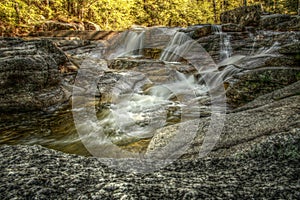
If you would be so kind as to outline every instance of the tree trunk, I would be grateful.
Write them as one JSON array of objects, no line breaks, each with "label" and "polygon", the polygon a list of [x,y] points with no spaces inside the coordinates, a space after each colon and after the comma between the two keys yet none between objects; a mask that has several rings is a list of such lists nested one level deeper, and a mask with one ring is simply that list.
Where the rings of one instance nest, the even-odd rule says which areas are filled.
[{"label": "tree trunk", "polygon": [[20,22],[20,14],[19,5],[16,1],[15,3],[15,6],[14,6],[16,14],[17,24],[21,23]]},{"label": "tree trunk", "polygon": [[213,6],[214,18],[214,22],[217,23],[217,13],[216,4],[216,0],[213,0]]}]

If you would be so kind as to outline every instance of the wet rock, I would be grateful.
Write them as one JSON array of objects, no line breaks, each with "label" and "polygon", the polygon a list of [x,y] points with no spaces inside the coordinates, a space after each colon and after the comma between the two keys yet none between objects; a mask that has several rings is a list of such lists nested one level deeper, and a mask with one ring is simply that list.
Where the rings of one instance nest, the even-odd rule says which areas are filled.
[{"label": "wet rock", "polygon": [[223,24],[222,27],[222,31],[227,32],[241,32],[245,30],[245,27],[239,24],[227,23],[229,24]]},{"label": "wet rock", "polygon": [[279,49],[279,53],[289,55],[293,55],[297,57],[297,59],[299,59],[298,57],[300,54],[300,42],[298,41],[296,42],[295,42],[291,44],[287,44],[283,46]]},{"label": "wet rock", "polygon": [[116,87],[119,80],[123,77],[121,74],[112,72],[107,72],[103,74],[99,80],[98,85],[98,92],[95,97],[99,97],[99,106],[100,106],[104,103],[111,102],[112,96],[112,90]]},{"label": "wet rock", "polygon": [[[281,65],[284,66],[293,66],[298,65],[295,62],[295,55],[282,53],[283,55],[279,56],[280,52],[279,51],[280,48],[284,48],[284,46],[293,45],[296,52],[296,45],[300,39],[300,32],[285,32],[263,31],[259,31],[253,32],[246,31],[242,32],[223,32],[222,37],[216,33],[214,34],[197,39],[197,40],[202,46],[211,56],[217,64],[222,60],[220,55],[222,43],[224,46],[224,37],[227,35],[231,49],[232,57],[236,55],[252,56],[252,58],[246,58],[253,60],[250,62],[256,62],[260,61],[263,56],[265,57],[267,56],[262,54],[269,54],[267,59],[273,60],[272,63],[278,62],[277,66]],[[285,60],[286,64],[279,64],[279,60],[283,59]],[[262,57],[255,61],[255,56]],[[249,62],[248,64],[253,64]]]},{"label": "wet rock", "polygon": [[[145,70],[154,66],[160,66],[164,65],[163,61],[155,60],[138,59],[134,59],[120,58],[121,59],[116,59],[112,61],[109,65],[109,68],[113,69],[122,70],[139,70],[137,71],[144,70],[141,68],[145,68]],[[137,69],[140,68],[140,70]]]},{"label": "wet rock", "polygon": [[71,39],[59,38],[47,38],[56,44],[68,57],[71,63],[63,67],[67,68],[67,71],[73,71],[82,67],[87,67],[86,65],[90,62],[94,62],[95,65],[100,65],[103,61],[103,57],[106,47],[103,43],[104,42],[98,41],[81,40],[78,38]]},{"label": "wet rock", "polygon": [[[243,109],[239,109],[233,112],[224,115],[225,120],[223,129],[220,133],[220,138],[209,155],[218,157],[226,155],[237,154],[249,150],[250,145],[256,145],[267,140],[272,136],[279,135],[283,138],[285,134],[299,135],[300,134],[298,126],[300,117],[299,112],[299,107],[298,103],[300,99],[299,92],[299,84],[269,94],[253,103],[253,105]],[[164,151],[158,151],[169,143],[174,140],[176,132],[179,130],[185,130],[185,133],[189,133],[191,127],[198,126],[198,131],[196,137],[190,142],[187,151],[181,156],[184,158],[189,158],[198,157],[205,136],[208,137],[208,130],[214,127],[217,124],[210,125],[212,119],[209,117],[192,121],[184,122],[180,124],[170,126],[157,130],[148,147],[147,152],[151,155],[159,157],[164,157]],[[186,134],[181,134],[181,140],[178,144],[173,142],[173,145],[181,145],[182,141],[185,141]],[[276,93],[279,98],[272,98]],[[282,92],[288,95],[279,95]],[[215,135],[208,139],[209,142]]]},{"label": "wet rock", "polygon": [[144,47],[152,49],[153,48],[159,49],[163,49],[168,43],[172,38],[175,33],[178,29],[179,28],[161,27],[154,27],[149,29],[145,32],[144,39]]},{"label": "wet rock", "polygon": [[261,9],[260,5],[255,5],[253,6],[249,6],[241,7],[228,11],[222,13],[220,17],[221,21],[222,24],[231,23],[238,24],[246,26],[255,26],[259,24],[259,22],[262,10]]},{"label": "wet rock", "polygon": [[262,17],[260,21],[260,27],[263,29],[281,31],[299,31],[300,29],[300,18],[299,16],[295,16],[283,14],[272,14],[274,15],[270,15],[262,16]]},{"label": "wet rock", "polygon": [[193,39],[197,39],[202,37],[207,36],[212,34],[212,26],[208,24],[209,25],[201,25],[193,27],[188,28],[184,31],[182,32],[186,32],[188,36],[192,38]]},{"label": "wet rock", "polygon": [[50,39],[48,38],[53,39],[54,37],[59,38],[74,39],[89,40],[106,40],[113,37],[114,36],[120,32],[114,31],[87,31],[67,30],[58,30],[56,31],[51,31],[33,32],[29,33],[29,36],[32,37],[36,37]]},{"label": "wet rock", "polygon": [[157,83],[161,83],[165,82],[172,81],[176,75],[176,71],[186,74],[190,75],[198,71],[194,67],[187,64],[178,64],[174,63],[174,64],[171,63],[169,64],[159,60],[134,59],[121,58],[117,58],[119,59],[112,60],[108,67],[115,70],[122,71],[127,71],[127,70],[139,72],[143,73],[152,81]]},{"label": "wet rock", "polygon": [[113,89],[115,94],[117,87],[125,87],[119,91],[138,93],[146,93],[147,89],[153,85],[157,85],[171,83],[175,81],[177,77],[179,72],[188,76],[190,76],[197,71],[193,66],[187,65],[166,64],[161,61],[148,60],[140,59],[135,59],[119,58],[112,61],[109,65],[109,69],[102,74],[99,79],[98,86],[98,92],[95,96],[99,97],[100,104],[111,101]]},{"label": "wet rock", "polygon": [[57,48],[52,42],[46,40],[26,41],[19,39],[2,39],[0,42],[0,55],[1,59],[0,64],[0,75],[1,79],[0,83],[1,93],[1,106],[0,110],[3,112],[20,111],[40,110],[66,101],[66,97],[61,87],[60,89],[62,79],[59,72],[59,67],[63,66],[67,62],[67,58],[62,51]]},{"label": "wet rock", "polygon": [[228,80],[229,85],[226,91],[227,101],[230,106],[231,107],[235,108],[245,104],[251,101],[260,96],[289,85],[300,80],[300,69],[294,69],[282,68],[280,69],[276,68],[271,69],[266,69],[252,70],[248,72],[233,76],[233,78]]},{"label": "wet rock", "polygon": [[235,109],[231,112],[237,112],[245,110],[248,110],[256,108],[261,107],[268,104],[273,103],[280,100],[281,99],[283,99],[300,94],[300,81],[297,81],[297,82],[277,90],[276,90],[273,92],[263,95],[260,96],[253,101],[252,101],[241,107]]},{"label": "wet rock", "polygon": [[218,63],[219,67],[219,70],[223,70],[223,72],[230,70],[230,67],[234,66],[235,68],[240,69],[243,71],[246,70],[252,70],[264,68],[269,67],[280,69],[281,68],[298,68],[299,66],[298,58],[297,54],[295,55],[290,54],[284,55],[279,54],[274,52],[272,53],[262,53],[255,55],[243,56],[245,55],[235,55]]}]

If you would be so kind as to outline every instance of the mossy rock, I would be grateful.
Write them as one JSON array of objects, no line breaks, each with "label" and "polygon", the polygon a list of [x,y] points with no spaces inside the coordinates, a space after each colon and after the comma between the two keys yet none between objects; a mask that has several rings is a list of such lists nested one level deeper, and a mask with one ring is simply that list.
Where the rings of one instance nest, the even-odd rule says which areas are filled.
[{"label": "mossy rock", "polygon": [[271,69],[263,69],[251,71],[244,74],[240,76],[229,79],[226,84],[228,85],[226,92],[227,100],[228,103],[231,108],[236,108],[241,106],[255,99],[260,96],[271,92],[278,89],[282,88],[300,80],[300,69],[292,69],[286,68],[278,69],[275,68]]}]

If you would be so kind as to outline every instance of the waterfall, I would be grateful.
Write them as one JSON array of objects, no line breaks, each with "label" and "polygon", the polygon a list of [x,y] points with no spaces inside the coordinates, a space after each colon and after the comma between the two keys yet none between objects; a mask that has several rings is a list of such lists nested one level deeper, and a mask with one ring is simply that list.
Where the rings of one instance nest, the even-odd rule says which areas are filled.
[{"label": "waterfall", "polygon": [[110,59],[118,57],[141,57],[143,54],[144,43],[145,31],[139,31],[141,32],[135,31],[128,31],[124,36],[118,39],[118,42],[116,42],[117,45],[114,50],[116,52],[109,56],[109,60]]},{"label": "waterfall", "polygon": [[170,62],[178,62],[180,58],[179,54],[180,55],[183,55],[184,52],[188,50],[188,45],[183,45],[191,39],[184,33],[182,32],[176,32],[174,36],[162,53],[160,60]]},{"label": "waterfall", "polygon": [[250,55],[253,55],[255,53],[255,49],[257,38],[257,37],[252,34],[254,33],[249,32],[249,38],[251,38],[253,42],[252,47],[251,45]]},{"label": "waterfall", "polygon": [[280,48],[280,43],[276,41],[277,42],[274,42],[272,46],[268,48],[264,48],[260,49],[260,52],[258,53],[263,54],[272,54],[277,50]]},{"label": "waterfall", "polygon": [[126,44],[125,53],[126,56],[141,56],[143,52],[143,49],[144,45],[143,46],[144,38],[144,31],[143,31],[139,33],[137,32],[128,32],[128,34],[125,41],[126,41],[125,44]]},{"label": "waterfall", "polygon": [[213,25],[212,27],[215,34],[216,34],[220,36],[220,55],[219,53],[220,59],[221,61],[227,58],[231,57],[232,53],[232,49],[230,41],[230,35],[227,34],[222,32],[222,28],[221,25]]}]

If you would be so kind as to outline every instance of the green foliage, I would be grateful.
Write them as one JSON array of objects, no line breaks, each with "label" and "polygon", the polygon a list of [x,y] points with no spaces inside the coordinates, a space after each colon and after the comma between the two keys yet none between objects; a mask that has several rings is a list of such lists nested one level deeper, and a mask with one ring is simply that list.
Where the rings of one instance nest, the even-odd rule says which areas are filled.
[{"label": "green foliage", "polygon": [[113,0],[115,1],[107,0],[103,0],[95,3],[90,7],[88,8],[90,13],[92,13],[90,17],[90,19],[88,15],[84,17],[99,24],[102,29],[107,30],[117,30],[127,28],[131,26],[133,22],[134,18],[131,14],[131,10],[134,9],[134,1],[132,0]]},{"label": "green foliage", "polygon": [[[91,21],[100,25],[103,30],[119,30],[126,29],[134,24],[148,26],[162,25],[163,26],[186,26],[194,24],[207,23],[219,23],[219,17],[222,12],[241,6],[245,3],[244,0],[0,0],[0,34],[2,29],[11,29],[15,31],[25,27],[33,27],[35,23],[45,20],[56,20],[64,22],[85,21]],[[268,12],[289,13],[296,14],[298,7],[298,0],[247,0],[247,5],[257,4],[261,4],[264,10]]]},{"label": "green foliage", "polygon": [[36,6],[32,6],[25,3],[24,1],[20,0],[13,0],[15,1],[7,0],[1,0],[0,5],[0,17],[1,21],[7,22],[12,25],[18,25],[21,23],[30,23],[34,21],[42,19],[41,18],[40,12],[39,10]]}]

